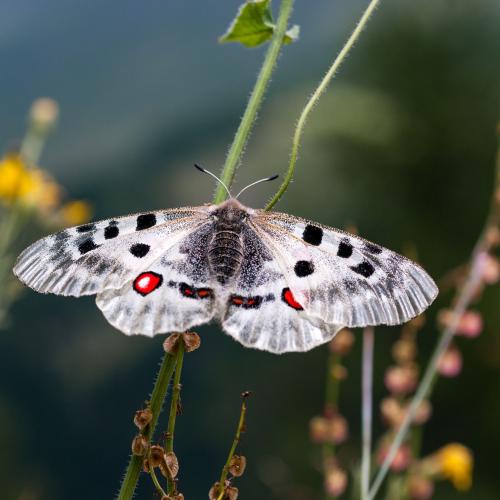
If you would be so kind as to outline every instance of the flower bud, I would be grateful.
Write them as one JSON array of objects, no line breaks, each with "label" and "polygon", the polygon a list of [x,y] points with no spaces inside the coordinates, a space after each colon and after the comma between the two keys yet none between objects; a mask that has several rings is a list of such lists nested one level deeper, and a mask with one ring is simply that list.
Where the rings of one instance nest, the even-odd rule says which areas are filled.
[{"label": "flower bud", "polygon": [[417,408],[413,421],[415,424],[422,425],[428,421],[432,413],[432,406],[429,400],[423,400]]},{"label": "flower bud", "polygon": [[491,285],[497,283],[500,279],[500,261],[496,258],[489,254],[486,254],[483,261],[482,266],[482,279],[484,283]]},{"label": "flower bud", "polygon": [[[237,500],[239,493],[238,488],[229,485],[225,487],[224,493],[223,500]],[[211,488],[208,495],[209,500],[218,500],[220,493],[220,485],[217,481]]]},{"label": "flower bud", "polygon": [[455,376],[459,375],[462,369],[463,361],[461,353],[457,348],[453,346],[449,346],[447,350],[442,354],[438,362],[437,370],[442,376],[450,378],[457,377]]},{"label": "flower bud", "polygon": [[[407,444],[403,444],[398,450],[390,466],[390,469],[395,472],[400,472],[406,469],[409,465],[411,461],[411,449]],[[389,449],[389,443],[387,443],[380,447],[377,456],[377,462],[381,465],[384,461],[388,453]]]},{"label": "flower bud", "polygon": [[233,455],[229,464],[229,472],[235,477],[240,477],[244,473],[246,466],[246,458],[245,456]]},{"label": "flower bud", "polygon": [[310,435],[312,441],[320,443],[328,443],[339,444],[346,440],[348,436],[348,424],[345,418],[337,413],[330,417],[315,417],[310,420]]},{"label": "flower bud", "polygon": [[402,338],[394,343],[392,350],[392,354],[395,361],[400,365],[409,363],[414,361],[417,353],[416,345],[414,341],[410,339],[406,338]]},{"label": "flower bud", "polygon": [[434,492],[434,485],[432,481],[424,476],[419,474],[411,474],[408,480],[408,485],[407,485],[409,497],[413,500],[427,500],[431,498]]},{"label": "flower bud", "polygon": [[399,402],[393,397],[384,398],[381,402],[380,407],[382,417],[385,423],[391,427],[399,427],[403,421],[405,414],[404,410]]},{"label": "flower bud", "polygon": [[331,376],[335,379],[341,381],[341,380],[345,380],[347,378],[348,374],[347,368],[342,365],[338,364],[335,364],[332,368],[331,372]]},{"label": "flower bud", "polygon": [[387,388],[391,393],[398,395],[406,395],[410,393],[415,389],[418,379],[418,374],[416,366],[412,365],[406,365],[404,366],[392,366],[387,369],[385,374],[384,381]]},{"label": "flower bud", "polygon": [[325,475],[324,486],[326,494],[337,497],[342,495],[346,489],[348,481],[347,475],[343,469],[337,467],[333,467],[328,469]]},{"label": "flower bud", "polygon": [[342,356],[347,355],[350,351],[354,342],[354,336],[351,330],[344,328],[338,332],[334,338],[330,341],[329,346],[331,351]]},{"label": "flower bud", "polygon": [[153,415],[151,410],[148,406],[147,408],[140,410],[137,411],[134,416],[134,423],[141,431],[144,430],[147,425],[151,422]]},{"label": "flower bud", "polygon": [[148,443],[147,439],[143,436],[139,434],[139,435],[135,436],[132,442],[131,449],[132,449],[132,453],[137,456],[144,456],[148,448]]},{"label": "flower bud", "polygon": [[57,120],[59,113],[59,107],[56,101],[50,98],[39,98],[33,102],[30,112],[30,120],[33,126],[39,129],[43,132],[50,130],[54,125]]},{"label": "flower bud", "polygon": [[[456,334],[459,335],[470,338],[475,338],[480,334],[483,328],[483,323],[482,316],[476,311],[468,310],[463,313],[458,323]],[[453,324],[455,315],[453,311],[449,309],[443,309],[438,314],[438,321],[443,327],[448,328]]]}]

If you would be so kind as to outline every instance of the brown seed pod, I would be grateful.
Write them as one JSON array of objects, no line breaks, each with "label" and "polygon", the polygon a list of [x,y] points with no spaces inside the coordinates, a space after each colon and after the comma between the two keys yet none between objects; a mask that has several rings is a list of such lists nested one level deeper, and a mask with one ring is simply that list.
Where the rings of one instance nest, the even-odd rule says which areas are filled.
[{"label": "brown seed pod", "polygon": [[169,479],[175,479],[178,473],[179,469],[179,465],[178,460],[174,452],[168,452],[164,457],[164,462],[160,466],[161,471],[163,475]]},{"label": "brown seed pod", "polygon": [[185,348],[185,352],[191,352],[199,348],[201,343],[201,340],[198,334],[194,332],[187,332],[182,334],[184,342]]},{"label": "brown seed pod", "polygon": [[244,473],[246,466],[246,458],[245,456],[233,455],[229,464],[229,472],[235,477],[240,477]]},{"label": "brown seed pod", "polygon": [[133,438],[132,445],[131,444],[132,453],[137,456],[144,456],[148,448],[148,443],[147,439],[143,436],[142,435],[138,435]]},{"label": "brown seed pod", "polygon": [[134,416],[134,424],[142,431],[151,421],[153,417],[153,415],[151,410],[148,406],[148,408],[142,409],[137,411]]},{"label": "brown seed pod", "polygon": [[159,467],[160,465],[165,463],[165,453],[163,447],[159,445],[153,445],[152,447],[151,445],[149,460],[152,467]]}]

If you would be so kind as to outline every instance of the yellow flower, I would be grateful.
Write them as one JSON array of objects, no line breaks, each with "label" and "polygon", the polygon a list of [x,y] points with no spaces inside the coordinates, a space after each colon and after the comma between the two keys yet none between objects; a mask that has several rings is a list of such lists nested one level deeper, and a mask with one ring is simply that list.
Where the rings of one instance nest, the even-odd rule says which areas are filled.
[{"label": "yellow flower", "polygon": [[16,199],[24,196],[32,191],[35,186],[35,180],[27,169],[19,154],[11,153],[6,155],[0,163],[0,197],[5,201],[10,202]]},{"label": "yellow flower", "polygon": [[456,443],[450,443],[439,450],[436,454],[438,464],[441,475],[450,480],[457,490],[467,490],[471,487],[472,481],[473,457],[471,451],[463,445]]},{"label": "yellow flower", "polygon": [[71,226],[79,225],[86,222],[90,220],[91,214],[91,209],[88,203],[84,201],[78,200],[66,203],[61,209],[61,213],[64,223]]},{"label": "yellow flower", "polygon": [[47,211],[52,209],[58,204],[60,197],[60,188],[58,184],[50,178],[48,174],[39,168],[27,168],[20,155],[16,153],[12,153],[5,156],[0,163],[0,199],[7,203],[18,201],[23,204],[36,207],[43,211]]}]

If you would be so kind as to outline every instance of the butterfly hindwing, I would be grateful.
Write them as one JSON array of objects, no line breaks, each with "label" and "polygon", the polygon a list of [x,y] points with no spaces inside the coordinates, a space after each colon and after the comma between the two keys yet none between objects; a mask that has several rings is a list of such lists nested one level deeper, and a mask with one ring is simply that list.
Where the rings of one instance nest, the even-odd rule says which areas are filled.
[{"label": "butterfly hindwing", "polygon": [[26,249],[18,258],[14,271],[21,281],[37,291],[62,295],[77,296],[94,294],[109,288],[119,288],[168,248],[184,237],[207,218],[203,207],[196,208],[184,208],[139,214],[105,220],[67,229],[39,240]]},{"label": "butterfly hindwing", "polygon": [[252,221],[257,232],[270,250],[281,269],[289,286],[309,316],[329,324],[338,324],[353,327],[381,324],[400,324],[414,317],[427,308],[437,294],[437,288],[434,282],[420,266],[389,250],[347,233],[285,214],[260,212]]},{"label": "butterfly hindwing", "polygon": [[327,325],[319,320],[310,320],[294,297],[277,262],[261,238],[251,228],[245,227],[242,233],[244,253],[241,271],[237,280],[231,287],[226,299],[226,309],[222,318],[222,326],[227,333],[246,346],[277,353],[292,351],[306,351],[329,340],[343,326],[339,325]]},{"label": "butterfly hindwing", "polygon": [[210,321],[216,312],[215,294],[206,264],[208,247],[207,241],[211,235],[211,223],[206,223],[191,231],[181,240],[167,250],[119,289],[109,289],[98,294],[96,301],[98,306],[112,325],[127,334],[141,334],[149,336],[164,332],[183,331],[194,326]]}]

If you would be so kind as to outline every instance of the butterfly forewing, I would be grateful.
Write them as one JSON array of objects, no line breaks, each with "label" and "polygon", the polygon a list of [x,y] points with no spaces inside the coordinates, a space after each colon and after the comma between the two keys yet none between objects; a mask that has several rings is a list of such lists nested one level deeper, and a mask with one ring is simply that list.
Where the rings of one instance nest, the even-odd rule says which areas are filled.
[{"label": "butterfly forewing", "polygon": [[203,207],[197,208],[184,208],[139,214],[105,220],[67,229],[37,241],[29,247],[19,256],[14,271],[21,281],[39,292],[73,296],[90,295],[109,288],[120,288],[127,281],[132,279],[151,262],[187,235],[207,218]]},{"label": "butterfly forewing", "polygon": [[260,212],[251,222],[280,265],[289,286],[309,316],[330,324],[338,324],[353,327],[381,324],[400,324],[410,319],[424,311],[437,295],[437,288],[434,282],[420,266],[389,250],[358,237],[302,219],[285,214]]}]

